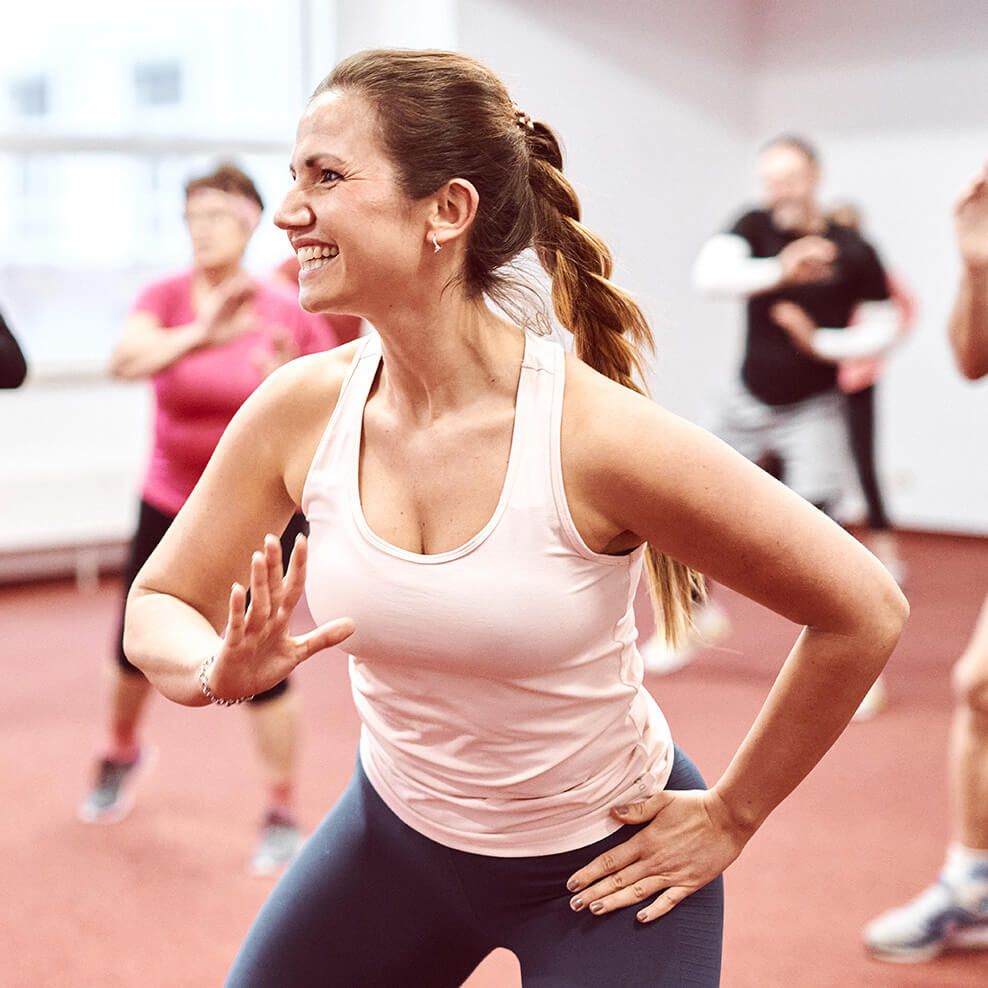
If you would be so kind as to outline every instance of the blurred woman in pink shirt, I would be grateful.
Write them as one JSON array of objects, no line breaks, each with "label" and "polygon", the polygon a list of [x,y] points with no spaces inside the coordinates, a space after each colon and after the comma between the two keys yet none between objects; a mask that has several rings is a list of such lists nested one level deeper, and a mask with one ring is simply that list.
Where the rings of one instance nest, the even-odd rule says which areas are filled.
[{"label": "blurred woman in pink shirt", "polygon": [[[251,277],[243,267],[245,250],[262,214],[263,202],[252,180],[235,166],[226,164],[187,183],[185,215],[193,253],[193,268],[149,285],[138,296],[110,362],[111,374],[122,379],[151,379],[155,400],[152,450],[142,489],[138,525],[132,545],[124,586],[125,594],[141,566],[164,535],[195,486],[232,416],[271,371],[301,354],[318,352],[337,345],[327,321],[302,311],[292,290]],[[136,783],[154,761],[155,748],[140,739],[139,732],[150,688],[142,672],[128,662],[122,648],[122,616],[111,677],[108,737],[98,762],[94,784],[78,810],[82,821],[109,824],[123,818],[132,808]],[[268,793],[268,805],[250,871],[257,874],[276,873],[296,852],[302,841],[293,808],[293,782],[297,727],[296,705],[286,679],[256,696],[250,706],[257,752]],[[297,513],[286,530],[287,545],[305,526],[305,519]]]}]

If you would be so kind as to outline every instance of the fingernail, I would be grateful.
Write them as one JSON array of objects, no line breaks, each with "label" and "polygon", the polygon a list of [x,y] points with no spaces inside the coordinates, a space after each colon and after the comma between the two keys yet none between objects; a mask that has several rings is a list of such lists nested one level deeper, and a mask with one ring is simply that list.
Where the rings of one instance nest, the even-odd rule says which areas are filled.
[{"label": "fingernail", "polygon": [[584,903],[582,897],[575,897],[570,902],[570,906],[573,911],[580,911],[583,907]]},{"label": "fingernail", "polygon": [[567,883],[566,887],[569,891],[573,892],[577,890],[579,886],[579,882],[575,878],[571,878]]},{"label": "fingernail", "polygon": [[604,904],[598,901],[593,903],[590,907],[590,911],[594,914],[599,914],[603,912],[605,908]]},{"label": "fingernail", "polygon": [[637,920],[641,922],[645,922],[648,918],[647,913],[645,910],[639,912],[636,916]]},{"label": "fingernail", "polygon": [[630,806],[625,805],[615,807],[615,812],[621,815],[627,815],[630,810]]}]

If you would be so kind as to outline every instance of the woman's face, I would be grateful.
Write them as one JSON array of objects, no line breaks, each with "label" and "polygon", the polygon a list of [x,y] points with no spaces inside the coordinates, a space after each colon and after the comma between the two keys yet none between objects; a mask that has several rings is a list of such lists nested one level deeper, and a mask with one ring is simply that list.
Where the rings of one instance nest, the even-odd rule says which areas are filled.
[{"label": "woman's face", "polygon": [[354,93],[325,92],[311,102],[300,121],[291,164],[293,183],[275,217],[275,223],[287,232],[300,264],[299,300],[308,311],[351,313],[369,318],[403,302],[416,290],[426,257],[432,249],[427,242],[431,202],[409,200],[399,188],[396,169],[380,145],[370,104]]},{"label": "woman's face", "polygon": [[[185,219],[192,245],[194,264],[198,269],[219,269],[240,265],[254,228],[245,215],[253,204],[247,200],[219,190],[201,189],[193,192],[187,199],[185,214]],[[237,199],[243,199],[243,204],[238,203]]]}]

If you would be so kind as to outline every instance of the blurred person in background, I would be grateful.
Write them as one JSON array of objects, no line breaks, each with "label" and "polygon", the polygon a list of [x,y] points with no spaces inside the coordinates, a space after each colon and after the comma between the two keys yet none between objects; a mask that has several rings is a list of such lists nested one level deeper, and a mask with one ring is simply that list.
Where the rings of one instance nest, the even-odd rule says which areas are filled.
[{"label": "blurred person in background", "polygon": [[[865,543],[886,566],[901,586],[905,583],[905,566],[899,554],[895,532],[886,510],[876,465],[876,452],[877,383],[885,369],[884,355],[845,358],[838,363],[838,385],[844,396],[844,408],[852,457],[858,481],[867,509]],[[916,301],[901,279],[886,271],[889,295],[896,309],[899,340],[912,328],[916,318]],[[861,211],[853,203],[842,203],[830,209],[828,218],[834,223],[861,233]],[[855,325],[856,317],[852,315],[851,325]]]},{"label": "blurred person in background", "polygon": [[[952,839],[937,881],[912,900],[875,918],[863,931],[865,946],[878,959],[901,962],[926,962],[948,949],[988,948],[988,601],[986,597],[968,645],[953,668],[955,703],[949,753],[949,784]],[[949,327],[949,338],[960,374],[972,381],[988,377],[988,166],[959,197],[954,213],[957,244],[962,264],[962,276]]]},{"label": "blurred person in background", "polygon": [[17,341],[1,313],[0,315],[0,389],[14,389],[20,387],[25,381],[27,374],[27,364],[23,353]]},{"label": "blurred person in background", "polygon": [[[843,452],[847,447],[837,371],[841,359],[879,355],[893,343],[897,332],[896,309],[889,299],[886,274],[875,250],[857,232],[828,220],[817,199],[821,173],[817,151],[801,136],[783,134],[763,145],[757,163],[763,203],[743,213],[726,231],[713,236],[701,248],[693,268],[694,286],[706,296],[746,299],[746,338],[740,373],[724,403],[714,432],[753,462],[773,461],[784,484],[826,513],[832,513],[843,490]],[[685,647],[669,650],[658,632],[641,647],[647,670],[660,673],[678,669],[699,645],[712,644],[726,636],[728,624],[722,609],[712,599],[697,613],[695,634]],[[866,717],[885,694],[880,679],[858,713]],[[852,332],[846,331],[855,312],[858,320]]]},{"label": "blurred person in background", "polygon": [[[138,526],[132,544],[124,582],[124,598],[140,567],[164,535],[200,477],[220,437],[238,408],[273,370],[297,356],[329,349],[336,344],[327,321],[300,310],[295,292],[250,276],[243,267],[245,251],[263,212],[263,201],[250,177],[233,165],[227,164],[186,184],[185,216],[194,260],[191,269],[147,286],[137,298],[110,363],[111,374],[121,379],[151,379],[155,400],[153,443],[140,501]],[[155,747],[141,738],[141,726],[151,688],[143,674],[127,660],[122,648],[123,603],[115,659],[110,670],[109,715],[105,745],[99,757],[93,786],[78,810],[82,821],[109,824],[123,819],[133,806],[135,786],[156,759]],[[267,807],[250,870],[259,875],[276,873],[294,856],[303,840],[293,804],[298,725],[297,701],[286,679],[255,697],[249,706],[254,739],[267,791]],[[306,526],[305,519],[297,513],[283,534],[287,547]],[[216,503],[214,511],[222,514],[225,505]]]}]

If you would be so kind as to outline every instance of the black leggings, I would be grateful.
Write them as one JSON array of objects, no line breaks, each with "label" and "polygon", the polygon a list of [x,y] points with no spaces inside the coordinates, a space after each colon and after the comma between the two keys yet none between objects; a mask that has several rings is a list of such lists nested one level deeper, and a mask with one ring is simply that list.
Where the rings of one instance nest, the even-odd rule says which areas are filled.
[{"label": "black leggings", "polygon": [[[132,675],[144,675],[141,671],[128,660],[123,649],[123,635],[124,613],[127,595],[139,571],[162,539],[175,517],[160,511],[141,499],[137,529],[131,543],[123,586],[123,601],[116,643],[116,656],[118,664],[125,673]],[[289,558],[297,533],[307,534],[308,527],[304,516],[298,513],[293,516],[281,538],[282,553],[285,561]],[[250,703],[262,703],[282,695],[288,687],[288,678],[271,688],[253,697]]]},{"label": "black leggings", "polygon": [[863,390],[846,395],[845,414],[849,432],[851,450],[860,485],[867,504],[867,521],[869,529],[882,531],[890,529],[891,525],[886,513],[878,479],[875,458],[875,436],[876,432],[875,387],[871,385]]},{"label": "black leggings", "polygon": [[[691,895],[669,913],[647,925],[637,922],[635,905],[601,917],[571,911],[565,883],[574,871],[633,835],[639,827],[625,827],[601,841],[574,851],[531,857],[495,857],[454,850],[430,840],[399,820],[377,795],[359,765],[349,786],[266,901],[227,976],[226,988],[452,988],[461,984],[488,953],[500,945],[519,957],[524,988],[715,988],[719,983],[723,920],[723,881],[720,877]],[[677,750],[668,789],[704,789],[703,779],[687,757]]]}]

